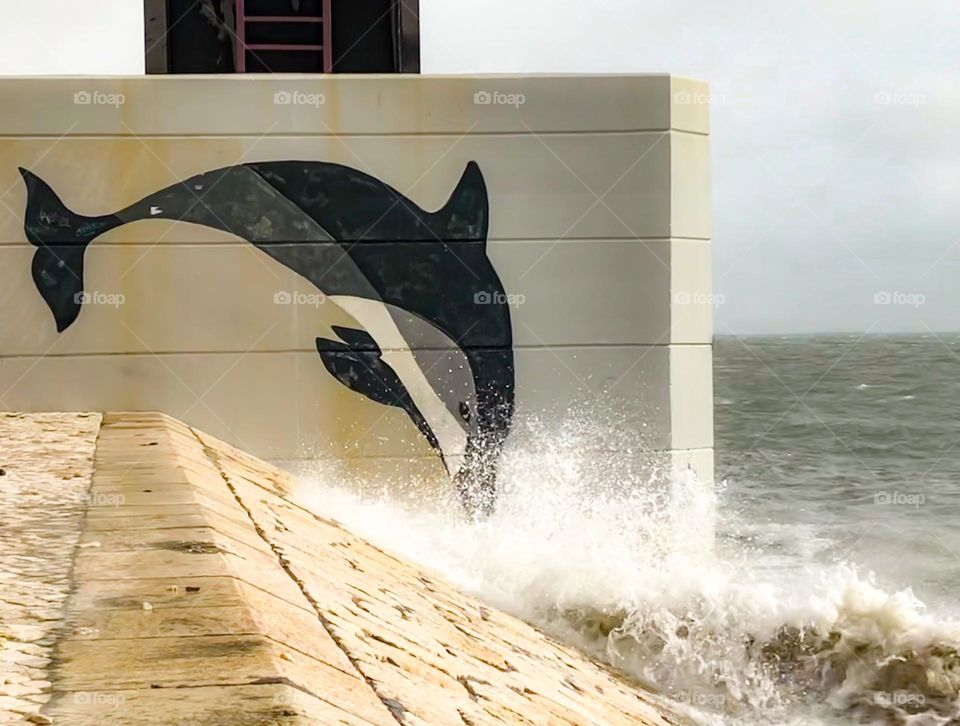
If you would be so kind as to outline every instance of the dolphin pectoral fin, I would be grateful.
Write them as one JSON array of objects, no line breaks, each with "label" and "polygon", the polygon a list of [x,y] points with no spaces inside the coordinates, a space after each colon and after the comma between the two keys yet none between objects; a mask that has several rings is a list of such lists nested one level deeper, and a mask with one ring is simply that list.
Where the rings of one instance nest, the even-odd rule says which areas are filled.
[{"label": "dolphin pectoral fin", "polygon": [[436,450],[448,475],[451,473],[443,451],[436,436],[425,419],[416,406],[411,400],[409,407],[403,407],[406,412],[412,421],[428,442],[432,448]]},{"label": "dolphin pectoral fin", "polygon": [[318,337],[316,341],[317,348],[326,369],[346,387],[378,403],[405,408],[409,395],[399,378],[393,370],[382,358],[379,350],[357,349],[343,343]]},{"label": "dolphin pectoral fin", "polygon": [[334,325],[332,329],[351,349],[356,350],[373,351],[380,355],[381,351],[373,337],[363,330]]},{"label": "dolphin pectoral fin", "polygon": [[342,344],[337,341],[332,340],[320,337],[316,337],[315,341],[318,351],[322,357],[329,351]]},{"label": "dolphin pectoral fin", "polygon": [[344,340],[359,345],[359,347],[337,341],[316,337],[316,346],[325,368],[345,387],[377,403],[401,409],[405,412],[433,449],[437,451],[445,468],[450,473],[444,454],[436,435],[418,408],[397,374],[383,358],[373,338],[364,331],[334,326],[333,330]]}]

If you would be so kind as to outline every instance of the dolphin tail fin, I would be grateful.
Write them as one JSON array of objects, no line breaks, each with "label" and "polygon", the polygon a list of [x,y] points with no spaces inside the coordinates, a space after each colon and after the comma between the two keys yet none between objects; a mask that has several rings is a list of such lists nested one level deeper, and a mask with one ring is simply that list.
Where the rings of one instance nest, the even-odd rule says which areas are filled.
[{"label": "dolphin tail fin", "polygon": [[24,232],[30,243],[37,247],[32,264],[32,275],[38,290],[53,314],[59,333],[71,325],[78,315],[84,298],[83,277],[83,259],[86,246],[100,234],[124,223],[115,215],[89,217],[75,213],[64,204],[49,185],[27,169],[19,168],[27,189],[27,203],[24,218]]},{"label": "dolphin tail fin", "polygon": [[104,232],[123,223],[116,215],[89,217],[75,213],[66,206],[50,186],[37,175],[21,167],[19,170],[23,178],[27,191],[27,204],[24,219],[24,231],[29,241],[37,247],[50,246],[85,245]]},{"label": "dolphin tail fin", "polygon": [[434,215],[439,224],[440,236],[444,241],[451,240],[486,241],[489,218],[489,204],[487,190],[483,175],[478,164],[471,160],[467,165],[461,178],[446,204]]}]

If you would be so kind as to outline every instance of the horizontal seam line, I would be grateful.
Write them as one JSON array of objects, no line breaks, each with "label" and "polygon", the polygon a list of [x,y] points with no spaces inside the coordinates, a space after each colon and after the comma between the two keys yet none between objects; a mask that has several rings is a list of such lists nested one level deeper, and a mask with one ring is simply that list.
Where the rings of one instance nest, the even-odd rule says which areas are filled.
[{"label": "horizontal seam line", "polygon": [[[316,138],[357,138],[410,139],[460,137],[464,135],[464,130],[418,132],[414,131],[347,131],[342,133],[328,132],[286,132],[262,134],[262,129],[252,128],[248,130],[213,133],[181,131],[145,133],[93,132],[69,133],[66,129],[44,133],[8,131],[0,131],[0,138],[25,140],[57,138],[98,140],[111,139],[147,140],[152,139],[233,139],[254,138],[293,139]],[[666,128],[634,129],[612,129],[522,130],[470,131],[466,136],[487,137],[532,138],[536,136],[634,136],[672,133],[695,136],[709,137],[709,132],[670,126]]]},{"label": "horizontal seam line", "polygon": [[[486,240],[486,245],[529,244],[558,244],[562,245],[595,242],[653,242],[665,244],[672,242],[712,242],[712,237],[685,237],[657,235],[646,237],[565,237],[561,240],[554,237],[529,237],[521,239],[509,237],[492,237]],[[155,250],[159,244],[161,249],[176,247],[200,248],[207,247],[248,247],[254,243],[241,240],[210,240],[206,242],[183,242],[167,239],[154,242],[146,241],[121,240],[96,240],[87,250],[88,255],[100,248],[109,247],[147,247]],[[258,243],[271,247],[319,244],[339,245],[356,243],[352,239],[330,242],[320,240],[316,242],[266,242]],[[382,244],[386,245],[407,244],[442,244],[433,240],[377,240],[365,239],[364,244]],[[12,240],[0,243],[0,249],[7,247],[34,250],[36,246],[25,240]],[[480,240],[451,240],[443,243],[452,245],[465,244],[481,244]],[[67,247],[71,245],[51,243],[50,247]],[[175,225],[177,220],[168,220]]]},{"label": "horizontal seam line", "polygon": [[[315,347],[301,349],[274,349],[243,351],[239,350],[130,351],[103,351],[68,353],[48,353],[43,356],[39,353],[5,354],[0,355],[0,361],[9,360],[90,358],[142,357],[147,358],[161,356],[216,356],[244,354],[249,355],[307,354],[313,356],[318,355]],[[381,352],[399,352],[408,350],[412,352],[450,352],[462,350],[498,352],[524,350],[532,351],[571,350],[584,350],[620,348],[627,349],[646,348],[712,347],[712,342],[682,343],[573,343],[544,345],[476,346],[460,348],[383,348]]]}]

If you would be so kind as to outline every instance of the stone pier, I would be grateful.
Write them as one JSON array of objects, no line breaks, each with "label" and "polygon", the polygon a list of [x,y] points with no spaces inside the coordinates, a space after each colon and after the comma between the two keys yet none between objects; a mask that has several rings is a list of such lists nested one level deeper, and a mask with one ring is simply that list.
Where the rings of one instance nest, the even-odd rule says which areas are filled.
[{"label": "stone pier", "polygon": [[520,621],[457,591],[440,577],[381,550],[289,500],[292,476],[164,414],[82,414],[0,414],[0,723],[227,725],[268,724],[364,724],[425,726],[499,724],[674,724],[647,694],[618,675]]}]

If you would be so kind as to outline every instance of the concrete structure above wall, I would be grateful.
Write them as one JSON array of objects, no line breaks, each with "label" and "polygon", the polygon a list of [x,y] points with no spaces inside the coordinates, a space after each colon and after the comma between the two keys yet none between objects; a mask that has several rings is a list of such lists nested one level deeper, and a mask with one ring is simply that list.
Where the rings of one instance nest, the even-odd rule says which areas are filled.
[{"label": "concrete structure above wall", "polygon": [[[700,82],[654,74],[650,76],[504,77],[294,76],[0,79],[0,275],[9,314],[0,319],[0,408],[11,410],[160,409],[270,459],[332,458],[360,471],[374,460],[400,463],[440,479],[470,466],[481,438],[498,449],[519,439],[517,421],[587,415],[634,436],[644,452],[663,452],[712,479],[711,307],[707,93]],[[367,303],[390,304],[386,319]]]}]

